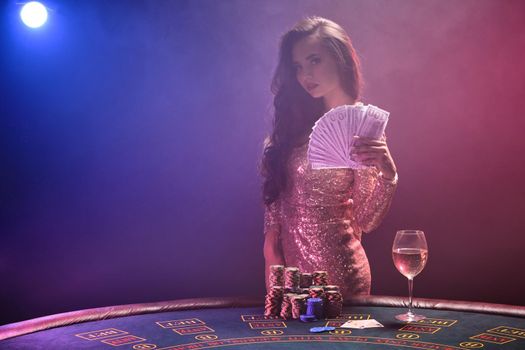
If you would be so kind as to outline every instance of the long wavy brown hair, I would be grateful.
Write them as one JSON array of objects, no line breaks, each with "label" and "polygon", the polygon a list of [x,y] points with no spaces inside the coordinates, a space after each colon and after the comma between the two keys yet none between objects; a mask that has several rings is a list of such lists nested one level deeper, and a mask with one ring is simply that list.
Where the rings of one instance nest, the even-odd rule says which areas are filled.
[{"label": "long wavy brown hair", "polygon": [[272,80],[271,90],[274,95],[274,107],[273,130],[270,136],[266,137],[261,167],[263,179],[263,202],[268,205],[276,201],[289,182],[287,178],[287,165],[291,152],[294,147],[300,146],[310,132],[314,122],[323,115],[325,106],[322,98],[313,98],[304,90],[297,80],[292,57],[292,49],[298,41],[310,35],[316,35],[334,58],[337,63],[340,78],[344,91],[356,101],[359,99],[361,87],[360,63],[354,48],[348,35],[341,26],[330,20],[319,17],[309,17],[299,22],[289,31],[282,36],[279,51],[279,61]]}]

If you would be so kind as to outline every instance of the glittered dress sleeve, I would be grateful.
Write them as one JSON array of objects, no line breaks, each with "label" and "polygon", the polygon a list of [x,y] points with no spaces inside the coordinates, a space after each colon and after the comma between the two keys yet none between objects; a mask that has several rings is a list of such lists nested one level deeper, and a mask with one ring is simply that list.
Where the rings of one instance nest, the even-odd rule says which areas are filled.
[{"label": "glittered dress sleeve", "polygon": [[281,231],[280,230],[281,215],[280,210],[280,200],[278,199],[269,205],[265,205],[264,222],[264,234],[266,234],[271,230]]},{"label": "glittered dress sleeve", "polygon": [[391,203],[397,184],[397,178],[392,181],[383,179],[376,168],[372,167],[355,171],[354,192],[353,198],[355,210],[355,219],[358,225],[363,232],[369,232],[378,227],[387,213]]}]

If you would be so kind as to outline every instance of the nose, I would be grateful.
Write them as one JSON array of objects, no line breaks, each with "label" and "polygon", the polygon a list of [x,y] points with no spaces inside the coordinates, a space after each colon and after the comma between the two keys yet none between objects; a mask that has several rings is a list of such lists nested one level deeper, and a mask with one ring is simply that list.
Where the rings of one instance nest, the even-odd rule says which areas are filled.
[{"label": "nose", "polygon": [[307,67],[300,69],[297,74],[298,79],[303,82],[307,79],[311,79],[312,77],[312,71],[310,67]]},{"label": "nose", "polygon": [[312,69],[309,67],[307,67],[303,69],[303,74],[305,78],[312,78]]}]

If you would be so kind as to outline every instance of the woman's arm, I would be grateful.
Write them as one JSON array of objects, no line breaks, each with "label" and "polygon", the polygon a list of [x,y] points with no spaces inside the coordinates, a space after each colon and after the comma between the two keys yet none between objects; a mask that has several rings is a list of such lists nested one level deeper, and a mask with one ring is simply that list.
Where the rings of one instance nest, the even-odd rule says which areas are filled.
[{"label": "woman's arm", "polygon": [[397,186],[397,170],[395,164],[387,146],[385,138],[378,140],[360,137],[356,137],[355,145],[352,151],[353,158],[366,165],[371,166],[370,168],[355,171],[354,188],[354,193],[353,197],[356,221],[360,228],[365,232],[370,232],[379,226],[388,211]]},{"label": "woman's arm", "polygon": [[353,199],[355,218],[362,231],[367,233],[372,231],[379,226],[388,212],[397,184],[397,178],[393,181],[387,180],[383,180],[378,172],[374,167],[369,169],[357,170],[355,174]]},{"label": "woman's arm", "polygon": [[272,265],[286,265],[282,251],[280,239],[281,222],[280,207],[280,201],[278,200],[265,207],[264,222],[264,231],[265,237],[263,250],[265,261],[265,283],[267,291],[269,292],[269,267]]}]

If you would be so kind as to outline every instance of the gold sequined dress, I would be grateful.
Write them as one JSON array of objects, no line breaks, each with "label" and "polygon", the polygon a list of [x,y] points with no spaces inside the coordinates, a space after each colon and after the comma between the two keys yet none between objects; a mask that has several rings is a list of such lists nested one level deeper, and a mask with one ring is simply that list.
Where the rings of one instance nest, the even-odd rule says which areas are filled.
[{"label": "gold sequined dress", "polygon": [[289,185],[276,201],[266,207],[264,228],[266,233],[270,230],[279,230],[280,240],[286,266],[296,266],[303,272],[312,272],[318,270],[327,270],[330,284],[339,285],[344,297],[355,295],[370,294],[371,279],[369,262],[361,243],[362,233],[374,230],[380,223],[388,210],[398,181],[383,180],[375,168],[359,170],[345,169],[329,169],[313,170],[307,160],[308,142],[292,151],[288,164],[288,173]]}]

